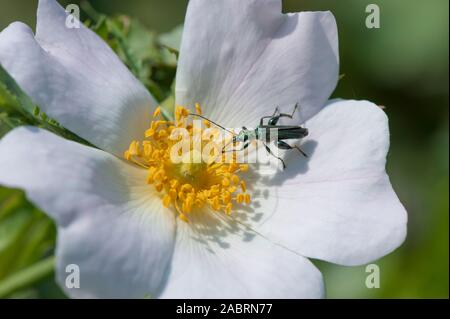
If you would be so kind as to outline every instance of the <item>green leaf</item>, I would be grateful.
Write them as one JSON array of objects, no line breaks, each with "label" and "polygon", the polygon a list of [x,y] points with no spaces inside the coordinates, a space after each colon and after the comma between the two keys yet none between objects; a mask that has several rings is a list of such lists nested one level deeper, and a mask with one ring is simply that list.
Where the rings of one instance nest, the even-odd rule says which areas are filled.
[{"label": "green leaf", "polygon": [[52,221],[44,214],[27,201],[22,191],[0,188],[0,280],[15,272],[20,270],[37,261],[47,254],[52,252],[56,239],[56,229]]},{"label": "green leaf", "polygon": [[[0,298],[7,296],[14,292],[18,292],[16,296],[27,296],[28,292],[41,293],[27,287],[36,283],[53,271],[53,266],[45,269],[40,268],[41,260],[53,252],[56,241],[56,228],[51,220],[27,201],[22,191],[8,189],[0,187],[0,294]],[[39,294],[34,296],[39,297]]]},{"label": "green leaf", "polygon": [[[93,22],[89,24],[92,30],[98,34],[116,53],[130,70],[159,102],[163,101],[171,94],[171,86],[175,77],[177,62],[177,55],[176,48],[169,48],[166,42],[163,43],[158,35],[154,32],[148,29],[141,23],[137,20],[124,15],[120,15],[115,17],[108,17],[99,13],[87,2],[82,2],[82,8],[86,12]],[[176,36],[172,35],[172,39],[170,43],[176,43]],[[171,38],[167,34],[164,41]]]},{"label": "green leaf", "polygon": [[39,107],[33,103],[31,99],[19,86],[16,82],[0,64],[0,124],[1,128],[0,133],[4,134],[9,130],[22,125],[32,125],[46,129],[64,138],[68,139],[87,145],[92,146],[91,144],[80,137],[61,126],[57,121],[51,118],[44,113],[40,111]]},{"label": "green leaf", "polygon": [[12,112],[18,112],[22,115],[26,116],[30,115],[26,113],[32,113],[35,106],[30,98],[23,91],[11,76],[7,72],[0,64],[0,108],[3,108]]},{"label": "green leaf", "polygon": [[0,281],[0,298],[7,297],[20,289],[22,289],[32,285],[44,279],[52,274],[54,270],[55,259],[53,255],[39,262],[34,264],[29,267],[18,272],[12,275],[4,280]]},{"label": "green leaf", "polygon": [[7,133],[10,130],[18,126],[23,125],[32,124],[33,118],[30,112],[34,107],[34,106],[31,100],[21,89],[14,80],[0,64],[0,137]]},{"label": "green leaf", "polygon": [[159,38],[160,43],[165,46],[172,49],[173,51],[178,53],[180,51],[182,35],[184,30],[184,26],[183,25],[179,25],[169,32],[161,35]]},{"label": "green leaf", "polygon": [[23,210],[17,210],[14,214],[0,223],[0,254],[3,258],[2,259],[2,263],[8,248],[13,246],[14,243],[17,239],[21,233],[21,230],[25,228],[31,220],[32,216]]}]

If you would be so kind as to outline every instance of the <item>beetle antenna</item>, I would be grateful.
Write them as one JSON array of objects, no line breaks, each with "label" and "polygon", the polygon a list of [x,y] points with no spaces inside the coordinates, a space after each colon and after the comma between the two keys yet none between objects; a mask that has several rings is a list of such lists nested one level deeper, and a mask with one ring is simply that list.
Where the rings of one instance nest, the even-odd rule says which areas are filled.
[{"label": "beetle antenna", "polygon": [[236,133],[233,132],[218,124],[203,116],[198,114],[194,114],[190,113],[189,115],[202,118],[202,119],[206,120],[211,123],[212,123],[216,126],[230,133],[234,136],[236,136]]}]

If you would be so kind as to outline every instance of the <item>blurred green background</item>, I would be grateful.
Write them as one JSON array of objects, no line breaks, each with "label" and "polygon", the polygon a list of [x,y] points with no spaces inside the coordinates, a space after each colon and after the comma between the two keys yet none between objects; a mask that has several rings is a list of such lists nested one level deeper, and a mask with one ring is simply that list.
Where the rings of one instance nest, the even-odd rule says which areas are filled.
[{"label": "blurred green background", "polygon": [[[391,146],[388,162],[388,169],[393,185],[409,214],[408,237],[403,246],[393,253],[376,262],[381,268],[381,288],[368,290],[365,285],[365,267],[343,267],[320,262],[316,263],[323,272],[327,286],[328,298],[448,298],[448,266],[449,160],[448,101],[449,5],[448,0],[387,0],[381,1],[347,0],[343,1],[323,0],[284,0],[284,11],[331,10],[336,17],[340,34],[341,72],[345,75],[334,95],[345,98],[367,99],[385,107],[390,119],[391,135]],[[53,298],[63,296],[53,281],[51,253],[55,243],[55,228],[45,216],[26,201],[22,193],[0,188],[0,297],[6,284],[20,288],[12,293],[8,292],[7,297]],[[109,15],[124,14],[137,18],[147,27],[161,33],[167,32],[183,23],[187,1],[173,0],[91,0],[91,4],[98,11]],[[34,26],[37,0],[22,1],[0,0],[0,30],[16,19]],[[381,29],[367,29],[365,7],[371,3],[378,4],[381,10]],[[80,1],[60,1],[64,4]]]}]

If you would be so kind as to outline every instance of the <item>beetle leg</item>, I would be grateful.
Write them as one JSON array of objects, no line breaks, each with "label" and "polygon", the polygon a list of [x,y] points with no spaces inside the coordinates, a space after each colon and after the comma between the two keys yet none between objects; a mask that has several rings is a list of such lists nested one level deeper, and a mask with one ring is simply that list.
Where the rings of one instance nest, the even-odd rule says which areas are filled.
[{"label": "beetle leg", "polygon": [[278,157],[274,154],[273,153],[269,146],[267,144],[263,143],[263,145],[264,145],[267,152],[272,156],[276,158],[280,161],[281,161],[281,162],[283,166],[283,170],[287,168],[286,167],[284,160],[282,158]]},{"label": "beetle leg", "polygon": [[293,118],[298,107],[298,102],[295,106],[293,111],[292,114],[281,113],[280,112],[279,117],[286,117],[292,119],[293,119]]},{"label": "beetle leg", "polygon": [[263,126],[264,124],[264,120],[266,119],[270,119],[274,116],[265,116],[261,118],[260,121],[260,126]]},{"label": "beetle leg", "polygon": [[279,106],[277,106],[274,111],[273,115],[271,116],[274,117],[278,112],[279,114]]},{"label": "beetle leg", "polygon": [[288,118],[293,119],[293,118],[298,107],[298,102],[295,106],[293,111],[292,114],[280,113],[276,116],[275,117],[275,113],[270,119],[268,123],[270,125],[277,125],[278,122],[280,118]]},{"label": "beetle leg", "polygon": [[308,157],[308,155],[302,150],[297,146],[296,145],[292,146],[283,141],[277,141],[276,144],[276,146],[280,149],[284,150],[288,150],[297,149],[304,157]]},{"label": "beetle leg", "polygon": [[270,120],[274,118],[276,118],[277,113],[279,113],[279,109],[278,105],[275,109],[274,113],[270,116],[265,116],[260,119],[260,126],[263,126],[264,125],[264,121],[265,119],[269,119],[269,123],[270,125]]},{"label": "beetle leg", "polygon": [[296,103],[294,107],[294,109],[292,113],[291,118],[294,116],[296,111],[298,107],[298,103]]},{"label": "beetle leg", "polygon": [[308,158],[308,155],[299,147],[298,146],[294,146],[304,157]]},{"label": "beetle leg", "polygon": [[242,149],[234,149],[236,148],[228,150],[223,150],[222,153],[234,152],[238,152],[243,151],[248,148],[248,147],[250,144],[250,142],[248,142],[244,144],[241,148]]}]

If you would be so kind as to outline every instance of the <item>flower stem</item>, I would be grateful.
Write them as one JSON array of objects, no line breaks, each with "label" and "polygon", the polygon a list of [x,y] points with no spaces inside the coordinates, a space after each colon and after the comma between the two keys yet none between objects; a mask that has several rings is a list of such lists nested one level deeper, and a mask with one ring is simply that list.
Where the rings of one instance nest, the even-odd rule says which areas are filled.
[{"label": "flower stem", "polygon": [[47,258],[34,264],[29,267],[17,272],[6,278],[0,281],[0,298],[4,298],[9,296],[13,293],[19,290],[30,286],[40,281],[50,275],[54,271],[55,257],[51,256]]}]

